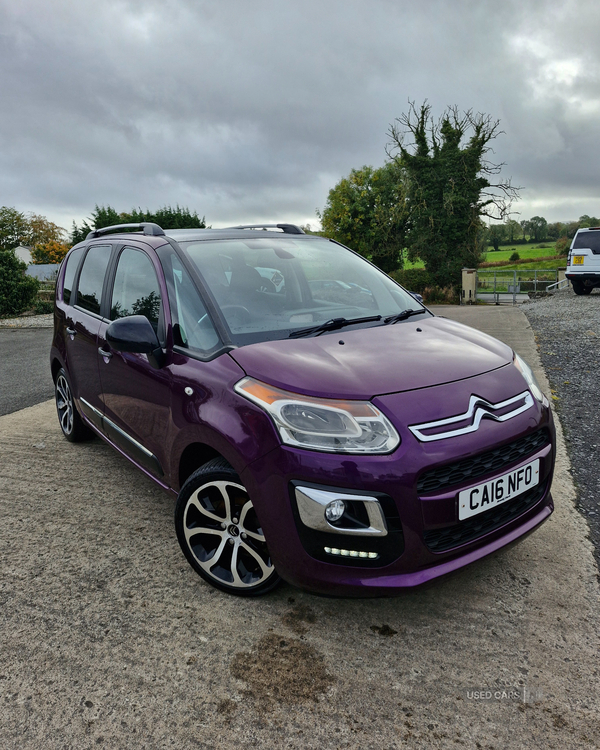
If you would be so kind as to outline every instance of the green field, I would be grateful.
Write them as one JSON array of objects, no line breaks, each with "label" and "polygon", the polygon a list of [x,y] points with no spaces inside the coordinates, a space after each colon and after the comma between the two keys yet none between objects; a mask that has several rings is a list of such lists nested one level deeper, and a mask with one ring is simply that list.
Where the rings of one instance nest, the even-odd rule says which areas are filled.
[{"label": "green field", "polygon": [[[484,257],[484,262],[489,262],[508,261],[509,257],[516,251],[522,260],[530,258],[538,258],[551,256],[555,254],[554,244],[545,244],[541,246],[522,245],[501,250],[496,252],[490,246]],[[532,267],[539,269],[554,269],[566,266],[566,258],[561,258],[552,260],[537,262]],[[423,262],[419,261],[412,263],[405,258],[404,268],[424,268]],[[496,267],[500,270],[519,268],[519,265],[508,264],[505,266]]]},{"label": "green field", "polygon": [[[539,270],[542,269],[557,269],[566,267],[566,257],[557,259],[533,262],[529,265],[523,264],[511,264],[490,268],[480,269],[483,271],[489,271],[516,270],[530,268]],[[542,257],[540,256],[532,256],[535,257]]]},{"label": "green field", "polygon": [[522,259],[551,256],[555,254],[554,244],[544,244],[540,245],[521,245],[501,250],[496,252],[490,245],[485,255],[485,262],[491,262],[504,260],[508,260],[513,253],[517,252]]}]

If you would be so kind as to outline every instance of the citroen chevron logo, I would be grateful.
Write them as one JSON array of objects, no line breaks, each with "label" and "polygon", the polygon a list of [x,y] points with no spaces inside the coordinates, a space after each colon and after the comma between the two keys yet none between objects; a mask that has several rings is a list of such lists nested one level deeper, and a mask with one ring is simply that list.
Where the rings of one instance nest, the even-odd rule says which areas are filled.
[{"label": "citroen chevron logo", "polygon": [[[481,422],[484,418],[502,422],[512,418],[532,407],[534,403],[533,398],[528,390],[507,400],[494,404],[474,395],[470,397],[469,406],[466,412],[449,418],[421,424],[409,426],[410,431],[422,442],[436,441],[474,432],[479,428]],[[467,421],[471,424],[454,429],[435,431],[447,426],[456,425]],[[496,413],[514,405],[515,409],[500,414]]]}]

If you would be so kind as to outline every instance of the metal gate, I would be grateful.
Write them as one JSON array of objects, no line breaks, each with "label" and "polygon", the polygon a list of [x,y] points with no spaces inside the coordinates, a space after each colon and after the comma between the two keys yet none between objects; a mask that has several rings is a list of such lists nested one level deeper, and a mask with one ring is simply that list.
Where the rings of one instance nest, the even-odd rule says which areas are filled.
[{"label": "metal gate", "polygon": [[515,304],[529,298],[531,293],[545,292],[547,288],[556,284],[558,280],[558,269],[523,269],[515,270],[477,269],[476,273],[475,294],[475,300],[498,304],[502,303]]}]

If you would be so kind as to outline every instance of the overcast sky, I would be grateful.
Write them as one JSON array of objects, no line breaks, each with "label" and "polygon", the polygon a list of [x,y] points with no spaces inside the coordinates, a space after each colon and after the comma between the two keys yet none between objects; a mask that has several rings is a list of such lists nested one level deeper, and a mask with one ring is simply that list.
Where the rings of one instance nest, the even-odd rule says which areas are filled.
[{"label": "overcast sky", "polygon": [[409,100],[429,101],[437,118],[448,104],[481,112],[500,120],[504,133],[494,143],[494,160],[506,163],[503,174],[525,188],[516,207],[521,219],[540,214],[553,221],[600,214],[600,3],[596,0],[444,0],[210,0],[0,0],[0,204],[40,213],[67,228],[90,214],[95,204],[110,205],[119,211],[179,204],[195,210],[213,226],[281,220],[318,225],[314,209],[323,208],[330,188],[353,168],[383,165],[389,125],[407,109]]}]

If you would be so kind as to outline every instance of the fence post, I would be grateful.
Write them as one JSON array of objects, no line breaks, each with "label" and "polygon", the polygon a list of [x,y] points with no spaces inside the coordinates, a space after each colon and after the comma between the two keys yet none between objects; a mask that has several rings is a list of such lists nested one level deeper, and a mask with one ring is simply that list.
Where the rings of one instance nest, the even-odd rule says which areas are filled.
[{"label": "fence post", "polygon": [[516,299],[517,279],[517,275],[516,268],[513,272],[513,305],[516,305]]},{"label": "fence post", "polygon": [[537,292],[537,270],[534,270],[534,294],[538,293]]},{"label": "fence post", "polygon": [[496,291],[496,275],[497,273],[495,269],[494,271],[494,281],[493,298],[496,305],[498,305],[499,304]]}]

